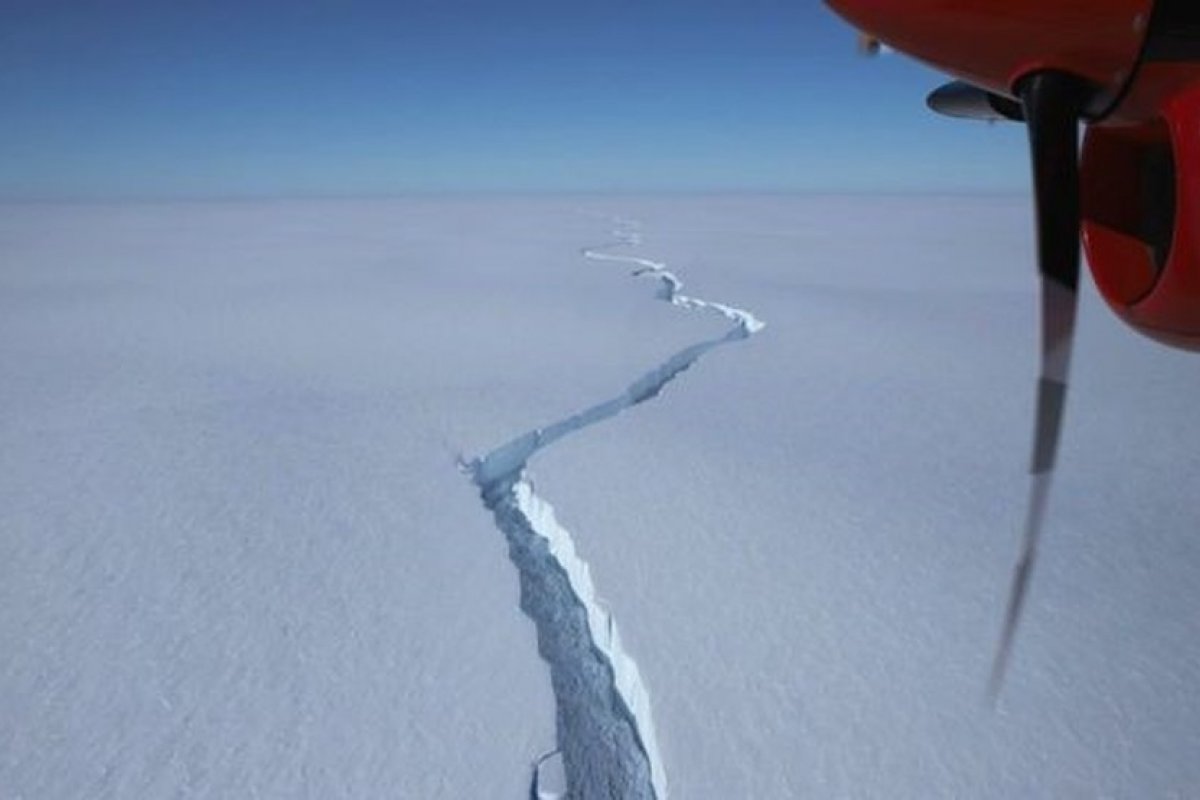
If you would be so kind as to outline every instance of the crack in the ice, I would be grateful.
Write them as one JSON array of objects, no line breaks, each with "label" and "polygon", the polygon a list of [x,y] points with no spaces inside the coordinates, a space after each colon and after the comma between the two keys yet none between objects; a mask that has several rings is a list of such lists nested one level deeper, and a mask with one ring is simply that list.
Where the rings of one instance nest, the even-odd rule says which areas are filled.
[{"label": "crack in the ice", "polygon": [[615,621],[597,597],[587,564],[578,556],[570,533],[557,522],[552,506],[537,496],[525,472],[531,456],[570,434],[596,424],[657,396],[665,386],[714,348],[750,337],[765,325],[747,311],[682,294],[682,282],[660,262],[607,251],[641,244],[637,222],[617,219],[614,243],[582,250],[585,258],[637,265],[633,275],[655,277],[661,282],[658,297],[680,308],[714,310],[735,324],[725,335],[686,347],[632,383],[620,394],[552,424],[524,433],[466,465],[485,503],[508,542],[510,557],[520,573],[520,607],[536,624],[540,654],[549,665],[556,703],[557,739],[569,795],[573,798],[629,798],[633,800],[667,800],[667,787],[651,718],[649,696],[634,660],[622,649]]}]

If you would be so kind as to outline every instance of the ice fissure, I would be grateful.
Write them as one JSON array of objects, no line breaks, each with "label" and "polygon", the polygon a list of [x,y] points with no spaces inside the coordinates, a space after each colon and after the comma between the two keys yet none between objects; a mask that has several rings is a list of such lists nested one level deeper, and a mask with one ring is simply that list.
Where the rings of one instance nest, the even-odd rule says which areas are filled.
[{"label": "ice fissure", "polygon": [[689,345],[631,383],[621,393],[556,422],[528,431],[466,465],[497,525],[508,541],[510,557],[519,572],[521,609],[535,622],[540,656],[548,663],[556,702],[557,743],[570,798],[618,798],[666,800],[667,785],[653,727],[649,695],[635,662],[622,646],[615,621],[596,594],[587,563],[578,554],[571,533],[557,521],[552,506],[537,495],[527,475],[528,461],[538,452],[570,434],[596,424],[659,395],[663,388],[714,348],[750,337],[765,325],[748,311],[682,294],[682,281],[663,264],[626,252],[642,243],[637,221],[616,220],[612,243],[582,250],[583,257],[596,261],[616,262],[635,266],[634,275],[659,281],[658,297],[679,308],[715,311],[734,324],[724,335]]}]

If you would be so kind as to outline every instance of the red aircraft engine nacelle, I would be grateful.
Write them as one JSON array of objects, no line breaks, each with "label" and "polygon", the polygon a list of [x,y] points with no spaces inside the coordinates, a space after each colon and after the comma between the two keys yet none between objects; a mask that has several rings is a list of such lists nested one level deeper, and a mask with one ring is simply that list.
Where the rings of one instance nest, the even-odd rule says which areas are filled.
[{"label": "red aircraft engine nacelle", "polygon": [[[1194,67],[1146,65],[1127,99],[1107,122],[1089,128],[1084,144],[1081,174],[1084,242],[1093,277],[1104,298],[1119,316],[1138,330],[1166,344],[1200,351],[1200,192],[1200,85]],[[1192,82],[1171,81],[1172,73],[1177,78],[1190,77]],[[1140,109],[1135,105],[1152,99]]]},{"label": "red aircraft engine nacelle", "polygon": [[1078,117],[1089,125],[1083,148],[1080,179],[1081,231],[1089,265],[1102,295],[1119,316],[1139,331],[1174,346],[1200,351],[1200,144],[1200,0],[827,0],[831,6],[865,33],[953,75],[986,93],[999,115],[1020,118],[1021,83],[1034,74],[1051,72],[1075,77],[1086,89]]},{"label": "red aircraft engine nacelle", "polygon": [[827,0],[832,8],[865,32],[898,49],[977,86],[1011,97],[1020,78],[1039,70],[1055,69],[1074,74],[1105,90],[1088,111],[1097,116],[1117,97],[1133,70],[1149,23],[1152,0]]}]

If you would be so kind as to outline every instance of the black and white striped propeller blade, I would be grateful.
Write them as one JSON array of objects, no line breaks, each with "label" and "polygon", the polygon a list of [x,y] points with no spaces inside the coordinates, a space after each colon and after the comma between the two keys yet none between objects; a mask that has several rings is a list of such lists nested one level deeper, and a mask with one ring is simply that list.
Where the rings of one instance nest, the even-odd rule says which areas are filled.
[{"label": "black and white striped propeller blade", "polygon": [[1080,197],[1078,128],[1086,93],[1084,85],[1070,75],[1042,71],[1025,80],[1020,93],[1023,115],[1028,125],[1036,205],[1037,247],[1041,289],[1041,361],[1031,473],[1032,481],[1020,553],[1014,571],[1004,623],[991,674],[990,695],[994,701],[1001,688],[1022,611],[1041,536],[1063,419],[1075,327],[1080,269]]}]

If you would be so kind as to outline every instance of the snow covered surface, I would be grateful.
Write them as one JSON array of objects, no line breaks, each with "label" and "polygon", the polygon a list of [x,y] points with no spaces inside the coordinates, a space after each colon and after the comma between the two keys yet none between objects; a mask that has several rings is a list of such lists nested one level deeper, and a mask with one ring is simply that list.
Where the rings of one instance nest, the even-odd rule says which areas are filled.
[{"label": "snow covered surface", "polygon": [[[1047,534],[1007,685],[995,712],[983,698],[1023,510],[1035,374],[1036,310],[1027,202],[1007,197],[508,197],[0,207],[0,794],[17,797],[306,796],[319,797],[529,797],[532,762],[562,743],[563,693],[538,652],[544,624],[522,613],[523,569],[463,465],[633,390],[623,406],[519,455],[504,474],[536,533],[560,528],[589,577],[592,644],[636,661],[637,688],[615,671],[611,680],[652,717],[656,793],[673,797],[1186,797],[1200,787],[1200,420],[1200,362],[1131,334],[1086,290],[1065,435]],[[739,323],[722,308],[768,322],[638,394],[638,381],[700,344],[724,341]],[[596,630],[599,609],[621,623],[617,651]],[[629,275],[649,266],[658,285]]]}]

